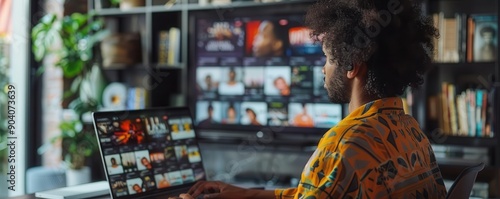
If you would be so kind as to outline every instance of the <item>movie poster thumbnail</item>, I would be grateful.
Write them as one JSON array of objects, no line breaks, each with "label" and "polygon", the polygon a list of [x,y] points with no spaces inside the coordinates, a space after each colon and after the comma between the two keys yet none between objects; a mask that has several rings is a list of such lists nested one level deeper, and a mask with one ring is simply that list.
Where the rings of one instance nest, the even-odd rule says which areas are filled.
[{"label": "movie poster thumbnail", "polygon": [[[198,67],[196,73],[196,81],[197,85],[198,93],[204,92],[205,93],[212,93],[215,95],[218,89],[219,85],[221,81],[221,77],[222,73],[221,72],[220,67]],[[211,96],[207,96],[208,99]],[[212,98],[214,97],[216,96],[212,96]]]},{"label": "movie poster thumbnail", "polygon": [[267,103],[263,102],[242,102],[241,105],[241,124],[245,125],[249,125],[262,126],[267,124]]},{"label": "movie poster thumbnail", "polygon": [[170,182],[171,186],[174,186],[183,184],[182,177],[182,175],[180,171],[175,171],[171,172],[168,172],[167,175]]},{"label": "movie poster thumbnail", "polygon": [[239,20],[227,21],[215,21],[204,19],[199,19],[197,25],[197,41],[198,54],[201,56],[211,55],[212,56],[241,56],[243,51],[244,41],[245,37],[245,33],[243,27],[243,22]]},{"label": "movie poster thumbnail", "polygon": [[205,172],[203,168],[196,168],[195,167],[194,172],[195,181],[204,180],[205,178]]},{"label": "movie poster thumbnail", "polygon": [[128,120],[124,120],[119,122],[119,128],[114,131],[112,138],[113,142],[118,145],[143,144],[142,143],[144,142],[145,134],[142,123],[140,119],[136,119],[134,120],[130,119]]},{"label": "movie poster thumbnail", "polygon": [[289,109],[289,119],[291,126],[302,127],[314,127],[314,124],[315,126],[313,115],[314,117],[314,106],[313,104],[305,103],[291,103],[287,106],[289,106],[288,111]]},{"label": "movie poster thumbnail", "polygon": [[164,150],[165,160],[166,158],[167,162],[177,162],[177,160],[175,150],[173,146],[169,146],[168,148],[167,146]]},{"label": "movie poster thumbnail", "polygon": [[183,145],[179,146],[174,146],[176,158],[177,158],[178,162],[184,163],[188,163],[189,161],[188,150],[186,145]]},{"label": "movie poster thumbnail", "polygon": [[268,125],[273,126],[289,126],[288,117],[288,108],[285,103],[281,102],[270,102],[268,105]]},{"label": "movie poster thumbnail", "polygon": [[171,130],[171,135],[173,140],[177,140],[184,139],[193,138],[195,137],[195,133],[193,127],[192,121],[190,117],[183,117],[179,118],[171,118],[168,120]]},{"label": "movie poster thumbnail", "polygon": [[197,146],[189,146],[188,149],[188,158],[190,163],[196,163],[201,162],[201,157],[199,149]]},{"label": "movie poster thumbnail", "polygon": [[291,79],[291,71],[290,67],[286,66],[282,66],[284,67],[266,67],[265,70],[265,78],[264,93],[267,95],[285,96],[289,96],[291,91],[290,87]]},{"label": "movie poster thumbnail", "polygon": [[198,101],[196,105],[196,120],[198,123],[197,125],[201,127],[206,127],[215,124],[219,124],[221,121],[221,106],[220,102],[212,101],[213,102],[207,101]]},{"label": "movie poster thumbnail", "polygon": [[236,102],[222,102],[221,105],[221,110],[222,108],[221,115],[221,124],[239,124],[240,118],[240,112],[241,112],[240,108],[240,103]]},{"label": "movie poster thumbnail", "polygon": [[187,169],[179,171],[181,172],[182,180],[184,184],[186,183],[190,183],[195,181],[194,173],[192,169]]},{"label": "movie poster thumbnail", "polygon": [[151,163],[152,164],[154,168],[162,167],[164,164],[166,160],[165,159],[164,150],[158,149],[152,149],[154,150],[150,150],[149,152]]},{"label": "movie poster thumbnail", "polygon": [[154,190],[156,187],[156,183],[154,179],[150,173],[148,172],[143,172],[145,173],[141,173],[141,178],[143,183],[141,187],[147,191]]},{"label": "movie poster thumbnail", "polygon": [[194,138],[195,136],[194,128],[193,123],[193,121],[191,117],[185,117],[187,116],[183,117],[182,116],[181,120],[185,134],[190,134],[186,137],[188,138]]},{"label": "movie poster thumbnail", "polygon": [[109,181],[111,185],[111,189],[114,195],[118,197],[128,195],[128,192],[127,183],[123,176],[119,175],[115,175],[117,176],[111,176],[109,177]]},{"label": "movie poster thumbnail", "polygon": [[121,159],[119,154],[115,154],[111,155],[107,155],[106,154],[105,159],[107,170],[109,175],[120,174],[124,172]]},{"label": "movie poster thumbnail", "polygon": [[119,123],[117,122],[113,122],[107,121],[109,122],[100,122],[96,123],[96,128],[99,135],[99,142],[105,147],[113,146],[114,141],[112,138],[115,128],[113,125],[115,123],[116,126],[119,127]]},{"label": "movie poster thumbnail", "polygon": [[219,85],[218,90],[219,95],[243,95],[245,92],[245,87],[243,83],[243,71],[242,67],[224,67],[220,69],[221,73],[221,81]]},{"label": "movie poster thumbnail", "polygon": [[160,174],[156,174],[155,177],[156,184],[158,189],[161,189],[166,188],[171,186],[171,184],[167,176],[167,173],[162,173]]},{"label": "movie poster thumbnail", "polygon": [[110,134],[112,134],[114,129],[112,125],[112,122],[98,122],[100,123],[96,123],[96,126],[99,136],[103,136],[105,137]]},{"label": "movie poster thumbnail", "polygon": [[288,42],[288,19],[266,19],[264,20],[252,20],[246,22],[246,29],[245,54],[246,56],[259,58],[266,57],[282,57],[286,55],[286,53]]},{"label": "movie poster thumbnail", "polygon": [[320,42],[315,40],[310,36],[311,30],[305,27],[291,27],[289,30],[289,42],[290,46],[289,46],[292,53],[292,56],[321,56],[323,55],[322,46]]},{"label": "movie poster thumbnail", "polygon": [[112,131],[109,132],[113,132],[121,129],[120,126],[120,122],[118,121],[112,121],[111,124],[112,125],[107,127]]},{"label": "movie poster thumbnail", "polygon": [[161,117],[157,116],[152,116],[154,117],[149,117],[143,118],[145,128],[148,135],[152,138],[160,138],[164,136],[169,132],[169,131],[165,123],[167,118],[166,116]]},{"label": "movie poster thumbnail", "polygon": [[326,104],[316,104],[314,105],[314,109],[313,116],[314,114],[315,127],[324,128],[330,128],[336,125],[342,118],[342,105],[338,104],[328,104],[324,103]]},{"label": "movie poster thumbnail", "polygon": [[128,173],[129,172],[137,171],[137,166],[136,159],[134,153],[135,152],[129,152],[125,153],[121,153],[121,157],[123,168],[124,171]]},{"label": "movie poster thumbnail", "polygon": [[142,187],[143,181],[141,178],[135,178],[131,179],[128,179],[127,182],[128,192],[129,190],[130,195],[142,193],[146,191],[145,188]]},{"label": "movie poster thumbnail", "polygon": [[114,146],[112,137],[110,136],[99,136],[99,138],[98,139],[101,145],[101,146],[106,147],[110,147]]},{"label": "movie poster thumbnail", "polygon": [[136,151],[135,154],[136,161],[138,164],[137,163],[137,168],[140,170],[148,170],[152,169],[152,167],[151,162],[149,158],[150,156],[148,150],[143,150],[141,151]]},{"label": "movie poster thumbnail", "polygon": [[264,67],[245,67],[243,68],[244,72],[244,76],[245,94],[248,95],[262,95],[263,93],[264,79]]},{"label": "movie poster thumbnail", "polygon": [[311,90],[313,90],[314,83],[313,74],[313,67],[309,66],[292,66],[291,81],[291,92],[295,95],[305,95],[310,96],[311,92]]}]

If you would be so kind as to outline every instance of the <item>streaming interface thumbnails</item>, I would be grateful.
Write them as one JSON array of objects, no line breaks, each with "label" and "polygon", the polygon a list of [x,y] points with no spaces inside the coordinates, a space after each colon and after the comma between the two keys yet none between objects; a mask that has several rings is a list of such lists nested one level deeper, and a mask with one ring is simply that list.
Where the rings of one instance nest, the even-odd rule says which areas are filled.
[{"label": "streaming interface thumbnails", "polygon": [[128,119],[120,120],[116,118],[101,118],[97,120],[96,125],[98,131],[101,148],[103,154],[109,182],[112,188],[112,193],[117,197],[137,194],[141,194],[182,184],[191,183],[197,180],[204,179],[205,174],[198,145],[195,140],[195,134],[191,117],[187,116],[181,116],[177,117],[158,114],[159,115],[130,117]]}]

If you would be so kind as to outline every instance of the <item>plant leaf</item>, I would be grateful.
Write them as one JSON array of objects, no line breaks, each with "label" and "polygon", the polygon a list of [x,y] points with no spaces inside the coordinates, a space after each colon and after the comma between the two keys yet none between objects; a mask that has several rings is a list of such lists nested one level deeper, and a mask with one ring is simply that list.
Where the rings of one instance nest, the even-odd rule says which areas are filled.
[{"label": "plant leaf", "polygon": [[73,81],[71,85],[70,90],[74,93],[76,93],[80,87],[81,83],[83,78],[81,76],[77,76]]},{"label": "plant leaf", "polygon": [[68,98],[74,95],[76,93],[70,90],[66,90],[68,91],[64,91],[63,96],[64,99]]},{"label": "plant leaf", "polygon": [[72,78],[79,74],[83,69],[85,64],[83,61],[79,60],[73,60],[75,61],[71,64],[69,64],[69,63],[62,67],[63,68],[63,72],[64,76],[68,78]]}]

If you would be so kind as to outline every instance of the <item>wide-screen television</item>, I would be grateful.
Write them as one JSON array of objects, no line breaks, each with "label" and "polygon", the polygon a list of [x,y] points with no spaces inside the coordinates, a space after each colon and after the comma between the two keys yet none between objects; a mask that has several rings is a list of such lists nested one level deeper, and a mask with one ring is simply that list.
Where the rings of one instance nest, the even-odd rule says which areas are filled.
[{"label": "wide-screen television", "polygon": [[304,17],[303,13],[292,14],[252,16],[214,17],[198,16],[190,19],[191,27],[195,30],[191,32],[190,45],[190,67],[189,74],[191,83],[190,96],[197,129],[204,130],[257,131],[265,127],[280,127],[270,128],[286,133],[324,133],[326,129],[330,128],[339,122],[343,116],[343,105],[329,102],[324,85],[323,66],[326,60],[320,43],[310,38],[310,30],[303,25]]}]

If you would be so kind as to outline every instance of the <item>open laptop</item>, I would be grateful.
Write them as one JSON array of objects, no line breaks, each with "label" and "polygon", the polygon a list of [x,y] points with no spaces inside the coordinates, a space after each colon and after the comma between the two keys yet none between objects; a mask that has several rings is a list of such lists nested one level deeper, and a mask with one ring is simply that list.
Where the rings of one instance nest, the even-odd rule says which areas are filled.
[{"label": "open laptop", "polygon": [[205,180],[206,177],[190,111],[188,107],[178,107],[174,108],[159,108],[140,110],[97,112],[93,113],[93,120],[105,173],[109,184],[111,197],[115,199],[142,198],[166,198],[184,193],[198,180]]}]

